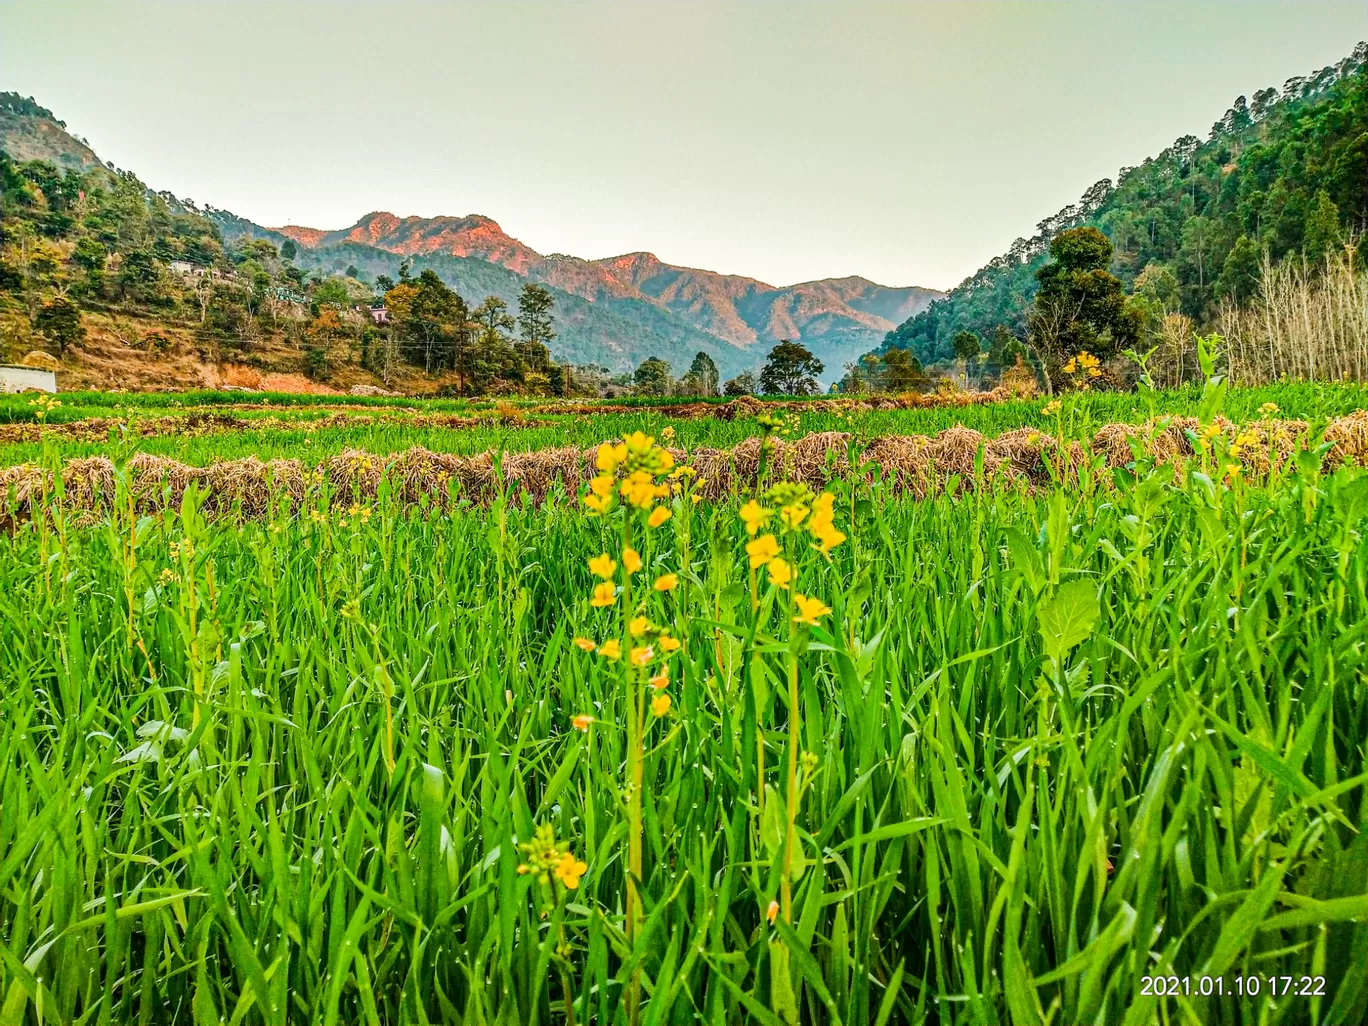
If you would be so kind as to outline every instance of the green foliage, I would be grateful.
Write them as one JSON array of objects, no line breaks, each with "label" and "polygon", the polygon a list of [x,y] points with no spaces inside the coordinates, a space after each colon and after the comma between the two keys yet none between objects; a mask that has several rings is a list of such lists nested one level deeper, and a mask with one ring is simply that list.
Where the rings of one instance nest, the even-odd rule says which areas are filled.
[{"label": "green foliage", "polygon": [[766,394],[802,396],[816,393],[820,389],[816,377],[824,371],[824,365],[806,347],[799,343],[784,339],[771,349],[759,378],[761,392]]},{"label": "green foliage", "polygon": [[[1261,90],[1250,103],[1241,96],[1204,141],[1188,135],[1140,165],[1121,169],[1115,184],[1106,179],[1091,187],[1078,202],[1039,223],[1035,237],[1019,240],[950,293],[892,331],[881,348],[908,348],[926,364],[953,359],[953,337],[963,329],[988,337],[1001,325],[1023,338],[1037,286],[1035,274],[1045,262],[1050,241],[1067,229],[1083,225],[1100,229],[1112,242],[1111,269],[1129,288],[1147,267],[1160,265],[1176,276],[1180,293],[1167,309],[1203,321],[1220,298],[1249,293],[1248,275],[1264,252],[1274,261],[1303,251],[1314,260],[1356,228],[1361,230],[1368,207],[1368,131],[1367,45],[1359,44],[1351,57],[1310,77],[1289,79],[1281,95],[1274,89]],[[1224,274],[1229,256],[1240,246],[1229,275]]]},{"label": "green foliage", "polygon": [[1083,227],[1066,230],[1052,240],[1049,251],[1052,259],[1035,273],[1038,284],[1033,310],[1028,319],[1028,340],[1052,376],[1056,365],[1071,355],[1084,351],[1106,358],[1119,349],[1134,346],[1143,318],[1127,305],[1120,281],[1108,271],[1112,246],[1106,236],[1095,228]]},{"label": "green foliage", "polygon": [[534,372],[545,374],[551,366],[550,344],[556,336],[553,325],[552,310],[555,301],[551,291],[530,281],[522,289],[519,295],[518,323],[520,336],[515,348],[521,360]]},{"label": "green foliage", "polygon": [[700,351],[695,356],[686,375],[678,382],[677,390],[683,395],[710,397],[718,395],[719,389],[720,375],[716,364],[707,353]]},{"label": "green foliage", "polygon": [[668,362],[652,356],[641,363],[633,374],[634,389],[637,395],[662,396],[670,394],[672,383],[672,372]]},{"label": "green foliage", "polygon": [[[1368,1011],[1360,959],[1368,940],[1363,632],[1368,620],[1368,478],[1362,468],[1296,469],[1266,488],[1219,485],[1193,467],[1142,466],[1058,492],[980,487],[917,499],[872,483],[834,482],[845,545],[799,564],[793,587],[834,607],[798,653],[775,588],[754,609],[738,503],[676,503],[669,523],[637,541],[646,581],[667,570],[680,576],[668,608],[683,645],[671,668],[672,709],[653,729],[640,780],[642,930],[624,934],[626,694],[619,669],[573,645],[611,629],[587,600],[607,532],[560,495],[541,505],[501,491],[479,503],[404,508],[393,493],[332,495],[326,482],[262,519],[203,515],[193,494],[167,514],[141,514],[120,473],[112,510],[77,524],[57,505],[0,535],[0,842],[0,987],[9,1021],[193,1023],[613,1023],[639,966],[643,1023],[712,1022],[1364,1022]],[[804,757],[791,916],[770,917],[785,846],[783,755],[800,713]],[[1274,396],[1293,416],[1363,399],[1362,390],[1285,385],[1230,395],[1242,408]],[[519,868],[540,842],[586,863],[574,890]],[[1224,993],[1153,996],[1145,977],[1224,975]],[[626,435],[626,418],[567,421],[530,442]],[[1268,999],[1269,976],[1324,977],[1324,997]],[[75,396],[71,402],[168,404],[192,397]],[[699,434],[755,428],[708,418],[678,424]],[[1258,997],[1234,993],[1233,976],[1261,978]],[[949,420],[1007,414],[967,408],[938,413]],[[326,397],[282,397],[306,414]],[[1105,411],[1134,399],[1097,396]]]},{"label": "green foliage", "polygon": [[55,297],[42,304],[34,319],[34,329],[63,355],[68,347],[84,338],[85,330],[82,324],[80,312],[76,305],[63,297]]},{"label": "green foliage", "polygon": [[752,372],[746,371],[726,381],[723,391],[725,396],[734,397],[745,395],[755,395],[759,389],[759,383],[757,378]]}]

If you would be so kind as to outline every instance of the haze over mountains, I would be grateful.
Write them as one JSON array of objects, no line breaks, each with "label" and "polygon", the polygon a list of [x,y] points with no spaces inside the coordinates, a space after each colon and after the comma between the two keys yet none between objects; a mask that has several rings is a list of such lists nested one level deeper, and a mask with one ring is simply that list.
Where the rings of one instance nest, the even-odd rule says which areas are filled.
[{"label": "haze over mountains", "polygon": [[[923,309],[942,293],[921,287],[886,287],[856,276],[777,287],[754,279],[668,264],[646,251],[593,260],[560,254],[544,255],[505,233],[493,219],[480,215],[400,218],[390,212],[375,212],[336,232],[291,225],[272,230],[271,234],[291,239],[317,257],[363,247],[417,260],[443,257],[482,261],[604,309],[640,317],[642,305],[671,316],[662,324],[666,351],[642,352],[662,356],[678,366],[682,357],[673,352],[694,343],[720,357],[725,367],[757,366],[771,345],[784,337],[802,342],[827,364],[827,380],[838,379],[843,365],[901,321]],[[670,331],[676,319],[689,332]]]},{"label": "haze over mountains", "polygon": [[[779,287],[746,277],[672,265],[645,251],[591,261],[562,254],[544,255],[503,231],[495,220],[482,215],[401,218],[389,212],[370,213],[348,228],[332,231],[300,226],[265,227],[233,213],[204,206],[228,243],[244,238],[292,239],[300,249],[295,261],[303,270],[339,275],[352,266],[367,280],[381,274],[397,279],[401,262],[411,260],[415,275],[428,266],[472,303],[495,294],[515,308],[518,292],[528,279],[546,285],[556,297],[557,337],[551,348],[557,360],[600,364],[614,371],[630,371],[650,356],[662,357],[682,375],[698,351],[709,353],[725,377],[760,367],[773,344],[785,338],[803,342],[825,365],[824,384],[840,378],[844,365],[879,343],[886,333],[944,294],[924,287],[887,287],[857,276]],[[0,111],[0,147],[17,160],[43,160],[75,170],[104,165],[97,154],[57,121]]]}]

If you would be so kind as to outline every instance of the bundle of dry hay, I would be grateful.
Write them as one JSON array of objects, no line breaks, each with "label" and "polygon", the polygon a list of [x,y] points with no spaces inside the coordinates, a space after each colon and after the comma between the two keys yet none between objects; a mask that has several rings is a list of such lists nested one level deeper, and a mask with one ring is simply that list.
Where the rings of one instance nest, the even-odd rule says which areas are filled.
[{"label": "bundle of dry hay", "polygon": [[1024,477],[1034,484],[1043,484],[1051,481],[1051,463],[1058,469],[1061,459],[1061,452],[1058,441],[1051,435],[1032,428],[1019,428],[999,436],[986,444],[986,452],[992,459],[1009,470],[1011,474]]},{"label": "bundle of dry hay", "polygon": [[467,458],[447,453],[437,453],[418,445],[400,453],[389,463],[386,473],[396,496],[405,503],[417,503],[425,496],[444,502],[450,494],[450,483],[454,481],[463,491],[467,484],[466,464]]},{"label": "bundle of dry hay", "polygon": [[[988,442],[980,433],[957,425],[934,436],[883,436],[870,441],[855,463],[867,479],[880,475],[894,487],[923,496],[953,477],[961,488],[978,487],[976,464],[982,464],[983,480],[1017,480],[1032,487],[1078,481],[1090,461],[1109,468],[1131,465],[1137,452],[1161,463],[1177,463],[1218,435],[1253,477],[1264,477],[1273,467],[1283,467],[1315,440],[1306,421],[1264,419],[1241,428],[1220,417],[1205,429],[1194,418],[1168,418],[1145,424],[1109,424],[1099,429],[1088,446],[1073,441],[1064,447],[1049,433],[1021,427]],[[489,502],[501,485],[541,503],[560,489],[575,495],[596,472],[596,445],[504,454],[497,469],[492,452],[461,456],[415,447],[387,458],[352,448],[322,462],[316,473],[331,486],[331,501],[340,506],[375,500],[385,483],[401,503],[444,502],[452,492],[475,503]],[[206,491],[205,511],[259,516],[282,500],[295,509],[307,502],[312,476],[297,459],[263,461],[253,457],[197,467],[141,452],[128,461],[125,471],[136,508],[145,512],[179,505],[192,484]],[[789,443],[776,438],[749,438],[732,449],[669,450],[678,464],[694,468],[697,494],[712,500],[779,480],[796,480],[818,489],[851,470],[849,433],[822,431]],[[70,460],[60,471],[64,507],[92,511],[113,505],[118,471],[105,456]],[[1332,421],[1325,432],[1327,470],[1347,463],[1368,465],[1368,410]],[[27,511],[55,492],[50,472],[26,463],[0,469],[0,501]]]},{"label": "bundle of dry hay", "polygon": [[928,453],[929,439],[924,436],[882,436],[872,440],[861,455],[861,465],[867,480],[880,475],[897,489],[910,491],[919,498],[926,494],[931,480],[931,461]]},{"label": "bundle of dry hay", "polygon": [[580,486],[583,463],[581,450],[577,447],[564,447],[547,450],[512,453],[504,455],[502,466],[505,481],[516,489],[527,493],[539,503],[549,494],[557,483],[562,483],[568,492],[576,492]]},{"label": "bundle of dry hay", "polygon": [[1169,463],[1178,461],[1184,453],[1174,429],[1155,424],[1118,424],[1105,425],[1098,429],[1091,442],[1091,451],[1101,454],[1107,467],[1114,468],[1127,466],[1135,460],[1137,452],[1148,455],[1160,463]]},{"label": "bundle of dry hay", "polygon": [[307,497],[308,486],[302,462],[296,459],[286,458],[277,458],[267,462],[267,479],[275,496],[288,496],[292,508],[299,508]]},{"label": "bundle of dry hay", "polygon": [[711,414],[722,420],[731,421],[739,417],[754,417],[771,409],[782,408],[787,404],[777,403],[767,403],[750,396],[743,395],[737,397],[731,401],[711,408]]},{"label": "bundle of dry hay", "polygon": [[765,482],[759,480],[763,461],[765,480],[781,480],[789,474],[792,458],[792,448],[779,437],[750,437],[736,446],[731,452],[732,473],[744,488]]},{"label": "bundle of dry hay", "polygon": [[51,475],[37,466],[27,463],[6,467],[0,470],[0,502],[8,504],[12,501],[17,508],[26,509],[43,496],[51,493]]},{"label": "bundle of dry hay", "polygon": [[106,457],[97,456],[73,459],[62,468],[62,481],[66,502],[75,508],[94,509],[112,505],[115,489],[115,471],[112,462]]},{"label": "bundle of dry hay", "polygon": [[136,508],[140,511],[151,511],[180,505],[188,488],[193,484],[203,487],[207,484],[208,473],[205,469],[184,464],[174,460],[145,453],[137,453],[129,460],[126,469]]},{"label": "bundle of dry hay", "polygon": [[717,499],[732,492],[735,479],[733,468],[731,451],[713,448],[702,448],[693,451],[689,456],[687,463],[696,473],[694,484],[697,493],[708,499]]},{"label": "bundle of dry hay", "polygon": [[849,472],[849,446],[851,437],[850,433],[830,431],[810,434],[796,441],[790,448],[790,465],[788,469],[792,479],[807,484],[816,489],[823,487],[834,477],[841,476]]},{"label": "bundle of dry hay", "polygon": [[323,468],[326,476],[339,498],[370,501],[376,498],[385,470],[385,459],[365,451],[348,448],[327,460]]},{"label": "bundle of dry hay", "polygon": [[940,432],[931,439],[926,448],[934,473],[942,477],[958,475],[963,486],[970,486],[974,483],[978,453],[983,449],[983,472],[986,477],[994,476],[1001,464],[1001,458],[985,449],[985,438],[980,432],[958,425]]},{"label": "bundle of dry hay", "polygon": [[1368,411],[1358,410],[1348,416],[1333,420],[1325,431],[1325,440],[1332,444],[1325,457],[1326,465],[1331,468],[1347,465],[1368,466]]}]

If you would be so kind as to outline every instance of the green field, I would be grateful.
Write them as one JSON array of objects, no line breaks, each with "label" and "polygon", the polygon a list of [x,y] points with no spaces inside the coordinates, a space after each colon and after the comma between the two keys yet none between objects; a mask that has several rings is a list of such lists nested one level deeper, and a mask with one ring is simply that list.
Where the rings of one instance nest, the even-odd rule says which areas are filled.
[{"label": "green field", "polygon": [[[198,435],[88,441],[54,440],[48,447],[50,459],[101,454],[124,457],[138,450],[197,465],[254,455],[264,459],[293,457],[316,462],[350,447],[377,453],[396,452],[418,444],[434,450],[466,454],[490,450],[522,451],[574,444],[588,446],[638,430],[658,435],[668,426],[676,432],[675,444],[687,448],[732,446],[762,431],[754,419],[680,418],[654,411],[661,401],[637,400],[612,405],[640,406],[640,412],[585,415],[535,411],[533,401],[503,404],[510,410],[523,411],[527,424],[501,423],[493,402],[483,401],[208,393],[161,395],[75,393],[59,396],[62,405],[46,418],[54,427],[92,418],[118,418],[133,424],[142,419],[210,412],[250,421],[269,419],[268,425]],[[990,437],[1023,426],[1059,432],[1059,421],[1044,413],[1045,397],[1028,400],[963,407],[866,411],[852,416],[796,408],[791,432],[850,431],[863,439],[892,434],[929,434],[961,423]],[[1231,391],[1223,412],[1236,423],[1257,419],[1264,403],[1275,403],[1282,417],[1321,421],[1368,407],[1368,387],[1289,383]],[[1067,431],[1079,436],[1109,422],[1141,422],[1152,414],[1149,405],[1131,393],[1078,394],[1067,400]],[[1194,415],[1200,406],[1201,386],[1154,394],[1154,414]],[[28,396],[0,396],[0,441],[6,424],[36,424],[36,413]],[[0,466],[44,459],[44,446],[41,442],[0,443]],[[412,416],[434,414],[489,418],[489,424],[454,429],[411,425]],[[311,426],[334,411],[340,401],[349,415],[373,418],[371,423],[311,430]]]},{"label": "green field", "polygon": [[[812,495],[761,494],[773,517],[751,537],[739,512],[751,494],[694,504],[689,480],[652,466],[670,493],[594,515],[580,503],[403,504],[316,492],[263,518],[204,517],[195,503],[146,515],[123,492],[95,523],[53,503],[11,523],[0,543],[0,1023],[999,1023],[1364,1023],[1368,1013],[1368,470],[1305,452],[1261,480],[1225,472],[1220,451],[1083,475],[1066,489],[980,486],[919,500],[877,480],[833,481],[829,527]],[[539,427],[413,428],[401,403],[380,400],[393,422],[315,430],[286,426],[139,441],[137,448],[199,464],[251,454],[318,459],[352,445],[383,454],[416,445],[453,452],[583,445],[672,426],[679,447],[731,446],[760,432],[757,420],[671,419],[652,412],[546,417]],[[800,414],[799,432],[929,433],[961,422],[991,437],[1024,424],[1080,438],[1107,421],[1143,421],[1151,411],[1135,394],[1072,397],[1051,417],[1043,400],[957,409]],[[1314,424],[1368,405],[1362,387],[1282,385],[1228,393],[1222,412],[1242,424],[1268,403]],[[74,395],[51,419],[193,411],[207,398]],[[50,441],[4,446],[0,464],[134,451],[133,443]],[[1194,391],[1157,395],[1155,413],[1197,414],[1202,398]],[[781,559],[752,568],[747,545],[772,533]],[[3,399],[0,422],[32,418],[24,398]],[[778,512],[785,504],[808,510],[790,532]],[[305,396],[298,418],[327,412]]]}]

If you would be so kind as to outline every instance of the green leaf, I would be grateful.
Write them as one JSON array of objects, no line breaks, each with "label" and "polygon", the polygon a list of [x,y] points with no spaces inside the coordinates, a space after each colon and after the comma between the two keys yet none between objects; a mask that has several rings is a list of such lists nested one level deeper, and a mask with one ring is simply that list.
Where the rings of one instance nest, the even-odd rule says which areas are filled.
[{"label": "green leaf", "polygon": [[1079,578],[1060,585],[1053,595],[1041,602],[1037,611],[1038,624],[1047,655],[1058,664],[1064,655],[1088,638],[1100,617],[1100,608],[1094,583],[1091,579]]}]

